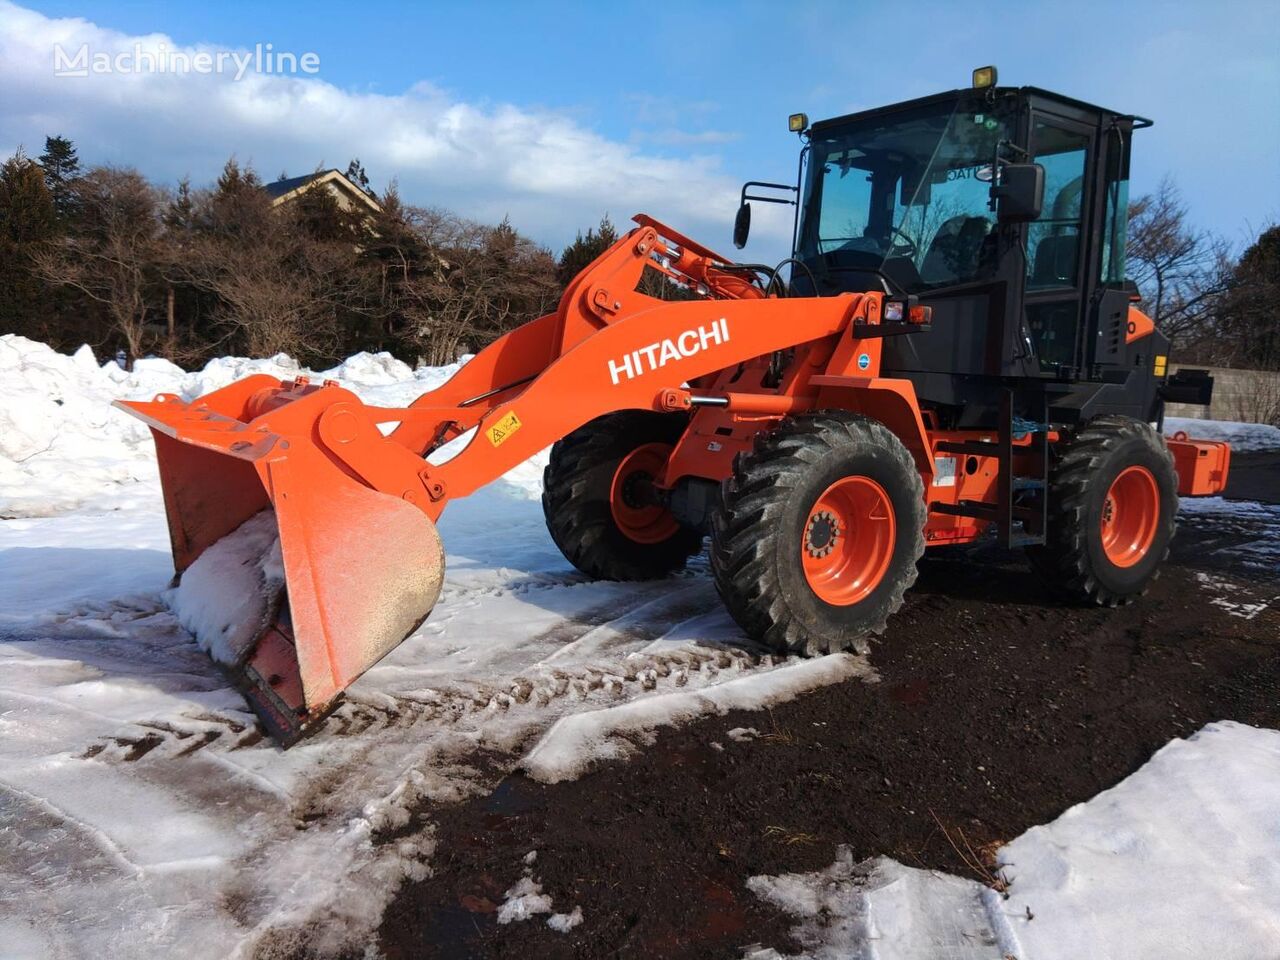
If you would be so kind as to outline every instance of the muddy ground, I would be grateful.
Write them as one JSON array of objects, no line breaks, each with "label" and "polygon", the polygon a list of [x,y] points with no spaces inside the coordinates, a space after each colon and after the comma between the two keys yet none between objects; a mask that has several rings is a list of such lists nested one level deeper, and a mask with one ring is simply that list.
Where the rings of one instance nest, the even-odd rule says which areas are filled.
[{"label": "muddy ground", "polygon": [[[1020,557],[985,546],[930,556],[903,610],[871,652],[881,683],[846,682],[765,712],[738,713],[659,733],[655,744],[630,762],[605,765],[579,780],[547,787],[512,775],[487,797],[418,812],[437,827],[431,878],[404,886],[383,918],[379,947],[388,958],[739,957],[743,946],[759,942],[787,952],[792,920],[755,898],[744,886],[750,875],[821,869],[834,861],[837,844],[849,844],[856,858],[888,855],[906,863],[988,880],[993,851],[1003,842],[1112,786],[1137,769],[1163,744],[1222,718],[1280,728],[1280,577],[1265,564],[1234,562],[1230,539],[1250,535],[1193,515],[1184,523],[1165,571],[1142,601],[1112,612],[1064,605],[1030,574]],[[561,912],[580,906],[585,920],[569,933],[554,932],[542,920],[498,925],[496,910],[536,849],[534,873]],[[1280,457],[1237,456],[1238,491],[1251,499],[1280,500]],[[1212,602],[1204,571],[1233,597],[1272,601],[1250,620]],[[728,736],[733,728],[754,728],[760,735],[744,740]]]}]

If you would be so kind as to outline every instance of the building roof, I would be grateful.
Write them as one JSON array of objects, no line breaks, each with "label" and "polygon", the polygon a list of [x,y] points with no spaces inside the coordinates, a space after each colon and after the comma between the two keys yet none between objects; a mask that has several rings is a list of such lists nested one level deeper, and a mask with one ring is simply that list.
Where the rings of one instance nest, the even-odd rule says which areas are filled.
[{"label": "building roof", "polygon": [[339,171],[331,168],[296,177],[285,178],[266,184],[264,188],[275,206],[295,198],[307,189],[323,184],[343,194],[351,201],[360,203],[374,211],[382,209],[377,199],[368,191],[355,184]]}]

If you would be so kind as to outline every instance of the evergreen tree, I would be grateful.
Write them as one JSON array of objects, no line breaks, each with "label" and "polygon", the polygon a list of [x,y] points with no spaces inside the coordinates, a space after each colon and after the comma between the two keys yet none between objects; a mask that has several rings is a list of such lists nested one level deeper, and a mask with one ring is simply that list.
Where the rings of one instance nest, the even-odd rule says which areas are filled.
[{"label": "evergreen tree", "polygon": [[585,236],[580,231],[574,242],[563,251],[558,264],[557,279],[561,286],[566,286],[587,266],[618,240],[618,234],[607,213],[595,229],[589,228]]},{"label": "evergreen tree", "polygon": [[269,221],[271,213],[271,199],[264,189],[261,180],[252,168],[242,168],[233,156],[227,161],[203,210],[197,226],[206,233],[242,238],[259,237],[269,232]]},{"label": "evergreen tree", "polygon": [[0,165],[0,333],[13,332],[37,339],[47,336],[46,326],[51,314],[51,304],[42,284],[32,270],[31,255],[56,234],[57,228],[54,204],[41,167],[20,151]]},{"label": "evergreen tree", "polygon": [[184,232],[190,231],[194,225],[194,203],[191,192],[190,181],[188,177],[184,177],[179,182],[177,192],[170,200],[163,216],[164,223],[171,231]]},{"label": "evergreen tree", "polygon": [[350,161],[345,175],[347,179],[367,193],[372,194],[369,178],[362,164],[358,158],[355,158]]},{"label": "evergreen tree", "polygon": [[76,150],[72,141],[62,136],[46,137],[45,151],[39,158],[39,163],[42,169],[46,186],[53,200],[54,207],[58,215],[64,219],[73,215],[75,203],[72,183],[80,175],[80,166]]},{"label": "evergreen tree", "polygon": [[1264,230],[1243,254],[1232,270],[1231,285],[1220,312],[1221,336],[1229,346],[1232,365],[1270,370],[1280,370],[1280,325],[1276,319],[1280,312],[1280,224]]}]

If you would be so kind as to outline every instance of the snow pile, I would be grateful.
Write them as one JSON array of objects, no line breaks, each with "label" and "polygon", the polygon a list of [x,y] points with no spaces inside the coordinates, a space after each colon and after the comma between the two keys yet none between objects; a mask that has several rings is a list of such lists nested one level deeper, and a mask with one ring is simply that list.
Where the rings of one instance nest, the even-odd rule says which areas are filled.
[{"label": "snow pile", "polygon": [[[113,399],[149,400],[159,393],[171,393],[189,401],[252,374],[268,374],[285,380],[308,372],[285,354],[267,359],[220,358],[209,361],[202,370],[188,372],[162,358],[136,360],[132,371],[124,371],[112,360],[99,366],[87,345],[68,357],[46,345],[9,333],[0,337],[0,517],[51,516],[87,504],[103,509],[121,509],[152,493],[138,486],[157,482],[150,433],[143,423],[111,406]],[[447,379],[460,365],[414,371],[388,354],[364,353],[314,377],[336,379],[378,405],[403,405]]]},{"label": "snow pile", "polygon": [[338,380],[364,386],[381,386],[400,383],[413,378],[415,372],[406,364],[385,351],[375,354],[362,352],[350,357],[337,366],[320,374],[325,378]]},{"label": "snow pile", "polygon": [[253,516],[233,532],[214,543],[184,572],[178,586],[166,593],[165,600],[184,627],[216,661],[231,666],[240,666],[251,652],[256,641],[270,625],[277,612],[285,578],[275,512],[267,508]]},{"label": "snow pile", "polygon": [[524,758],[520,765],[534,779],[548,784],[580,777],[593,762],[626,757],[636,752],[635,742],[653,743],[652,730],[734,710],[754,710],[785,702],[814,689],[855,677],[869,677],[873,673],[864,658],[842,653],[797,662],[791,665],[733,680],[699,691],[683,691],[631,701],[616,707],[574,714],[558,721]]},{"label": "snow pile", "polygon": [[1176,417],[1166,417],[1163,426],[1165,435],[1171,437],[1180,431],[1196,439],[1230,442],[1233,452],[1253,452],[1280,449],[1280,428],[1264,424],[1206,420]]},{"label": "snow pile", "polygon": [[[812,960],[858,957],[870,960],[933,960],[939,956],[974,960],[1077,960],[1086,956],[1136,960],[1256,960],[1280,956],[1280,733],[1223,721],[1163,747],[1141,769],[1115,787],[1067,811],[1051,824],[1032,828],[998,852],[1003,875],[1010,883],[1007,898],[973,881],[909,868],[883,858],[855,864],[846,847],[832,866],[815,874],[752,877],[748,885],[755,893],[800,918],[794,933]],[[748,949],[748,960],[777,960],[781,955],[769,947]]]}]

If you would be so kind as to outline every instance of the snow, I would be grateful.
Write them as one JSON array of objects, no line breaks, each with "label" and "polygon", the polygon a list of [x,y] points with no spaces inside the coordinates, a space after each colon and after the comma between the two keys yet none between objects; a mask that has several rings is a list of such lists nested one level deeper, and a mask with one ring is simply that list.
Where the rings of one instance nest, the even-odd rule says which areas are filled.
[{"label": "snow", "polygon": [[1191,438],[1197,439],[1230,442],[1233,452],[1255,452],[1280,449],[1280,428],[1265,424],[1220,421],[1175,417],[1166,417],[1163,426],[1164,434],[1171,437],[1180,432],[1184,432]]},{"label": "snow", "polygon": [[627,757],[636,751],[635,742],[652,743],[652,731],[659,727],[677,725],[697,718],[737,710],[761,709],[789,700],[818,687],[857,677],[869,678],[873,675],[864,658],[842,653],[801,661],[766,673],[743,677],[700,691],[675,692],[600,710],[573,714],[558,721],[520,763],[526,773],[539,782],[554,783],[578,777],[597,761]]},{"label": "snow", "polygon": [[497,922],[504,925],[514,922],[522,922],[541,914],[551,914],[546,920],[547,926],[558,933],[567,933],[583,921],[583,912],[578,904],[568,913],[553,913],[553,898],[543,892],[543,887],[533,878],[532,865],[536,859],[536,851],[532,851],[524,857],[524,876],[506,891],[504,902],[498,909]]},{"label": "snow", "polygon": [[552,909],[552,898],[542,893],[542,886],[533,880],[531,876],[526,875],[511,888],[506,891],[505,900],[498,911],[497,922],[503,924],[527,920],[539,913],[550,913]]},{"label": "snow", "polygon": [[1236,581],[1225,577],[1201,571],[1196,571],[1196,580],[1210,595],[1210,603],[1231,615],[1251,621],[1273,604],[1280,602],[1280,595],[1276,595],[1273,588],[1268,588],[1260,584]]},{"label": "snow", "polygon": [[547,926],[560,933],[566,933],[581,924],[583,920],[583,913],[580,906],[575,906],[571,913],[556,913],[547,919]]},{"label": "snow", "polygon": [[231,666],[240,666],[252,651],[255,643],[274,618],[284,584],[284,572],[274,510],[265,509],[249,519],[233,532],[214,543],[185,571],[177,587],[165,593],[165,600],[182,625],[216,661]]},{"label": "snow", "polygon": [[[522,762],[550,779],[571,776],[601,760],[629,755],[667,723],[777,702],[820,684],[874,676],[858,657],[840,656],[807,661],[761,657],[724,613],[701,559],[682,575],[648,585],[591,582],[568,566],[547,536],[538,501],[544,453],[447,510],[438,526],[449,556],[442,598],[425,624],[356,683],[324,729],[284,754],[258,735],[252,714],[182,624],[215,633],[227,611],[168,592],[173,567],[149,430],[109,404],[166,392],[190,399],[255,372],[290,378],[304,372],[291,358],[220,358],[187,373],[163,360],[143,360],[128,373],[82,349],[69,357],[21,337],[2,336],[0,351],[0,956],[247,957],[295,943],[315,953],[362,952],[399,882],[428,875],[437,843],[432,825],[411,815],[487,790]],[[1099,939],[1114,935],[1118,916],[1143,908],[1164,923],[1192,874],[1204,879],[1206,908],[1184,911],[1199,924],[1211,911],[1246,937],[1272,935],[1272,940],[1215,945],[1226,958],[1275,941],[1277,761],[1265,731],[1245,750],[1236,725],[1222,724],[1156,755],[1157,783],[1125,784],[1009,848],[1014,891],[1037,915],[1029,926],[1016,918],[1023,902],[1008,901],[1022,960],[1058,956],[1036,940],[1038,923],[1062,936],[1072,914]],[[954,903],[954,924],[983,923],[1005,937],[985,899],[975,914],[964,882],[881,863],[855,892],[851,865],[824,881],[832,904],[870,896],[872,920],[929,930],[929,903]],[[387,355],[364,354],[322,373],[381,407],[404,405],[452,375],[459,367],[410,369]],[[1183,523],[1253,531],[1252,561],[1274,569],[1280,507],[1185,500]],[[551,903],[530,914],[563,931],[580,923],[581,909],[556,914]],[[264,543],[257,538],[240,572],[256,585]],[[1243,606],[1259,600],[1206,582],[1210,596]],[[529,861],[522,866],[530,886],[509,899],[541,896]],[[830,925],[821,913],[807,917],[819,939]],[[243,587],[217,583],[227,599],[244,599]],[[238,644],[229,638],[221,656],[235,659]]]},{"label": "snow", "polygon": [[[940,956],[968,960],[1074,960],[1083,956],[1103,960],[1259,960],[1280,954],[1280,733],[1231,722],[1211,723],[1187,739],[1171,741],[1129,778],[1085,803],[1072,807],[1050,824],[1034,827],[998,851],[1001,875],[1009,884],[1007,897],[970,880],[909,868],[883,857],[855,864],[846,847],[831,867],[817,873],[751,877],[751,891],[798,917],[794,935],[813,960],[856,957],[872,960],[931,960]],[[744,952],[749,960],[777,960],[779,952],[759,945]]]},{"label": "snow", "polygon": [[1196,532],[1203,528],[1211,529],[1216,537],[1203,545],[1209,555],[1227,558],[1233,567],[1253,568],[1271,578],[1280,567],[1280,504],[1267,504],[1250,501],[1233,501],[1218,497],[1205,498],[1181,498],[1179,506],[1178,524]]},{"label": "snow", "polygon": [[[284,753],[260,738],[248,707],[182,625],[213,634],[230,619],[219,603],[193,604],[184,587],[166,597],[173,571],[152,442],[144,425],[109,406],[112,400],[172,393],[189,399],[255,372],[290,378],[304,372],[290,358],[221,358],[187,373],[164,361],[143,360],[131,371],[96,363],[87,349],[69,357],[17,336],[0,337],[0,646],[0,956],[248,957],[288,943],[316,952],[361,951],[400,881],[427,875],[436,844],[432,823],[411,820],[411,812],[489,790],[559,718],[691,691],[788,668],[797,661],[759,656],[722,610],[702,560],[681,576],[647,585],[591,582],[568,565],[547,535],[538,500],[545,453],[447,509],[438,527],[449,555],[441,600],[421,629],[359,679],[321,732]],[[412,370],[385,356],[362,355],[323,373],[381,407],[405,405],[456,372],[458,366]],[[254,592],[220,581],[205,586],[233,602]],[[569,930],[581,912],[537,914]],[[255,560],[238,569],[251,585],[259,575]],[[493,517],[503,517],[503,537],[493,537]],[[241,559],[262,556],[259,538]],[[221,656],[234,659],[238,645],[229,640]],[[482,773],[473,762],[479,751],[489,758]]]},{"label": "snow", "polygon": [[[848,847],[840,846],[833,865],[817,873],[751,877],[747,887],[758,896],[801,919],[791,934],[804,947],[807,960],[936,960],[1004,960],[1015,949],[1009,940],[998,932],[1000,922],[989,915],[986,903],[990,891],[973,881],[904,866],[886,857],[855,863]],[[744,951],[745,960],[781,960],[785,955],[759,944]],[[1034,959],[1018,954],[1019,960]]]},{"label": "snow", "polygon": [[1004,910],[1027,959],[1086,956],[1160,960],[1213,957],[1217,960],[1243,960],[1277,956],[1280,939],[1280,732],[1226,722],[1209,724],[1194,736],[1165,745],[1138,773],[1086,803],[1072,808],[1051,824],[1032,829],[1000,851],[999,858],[1012,884]]}]

